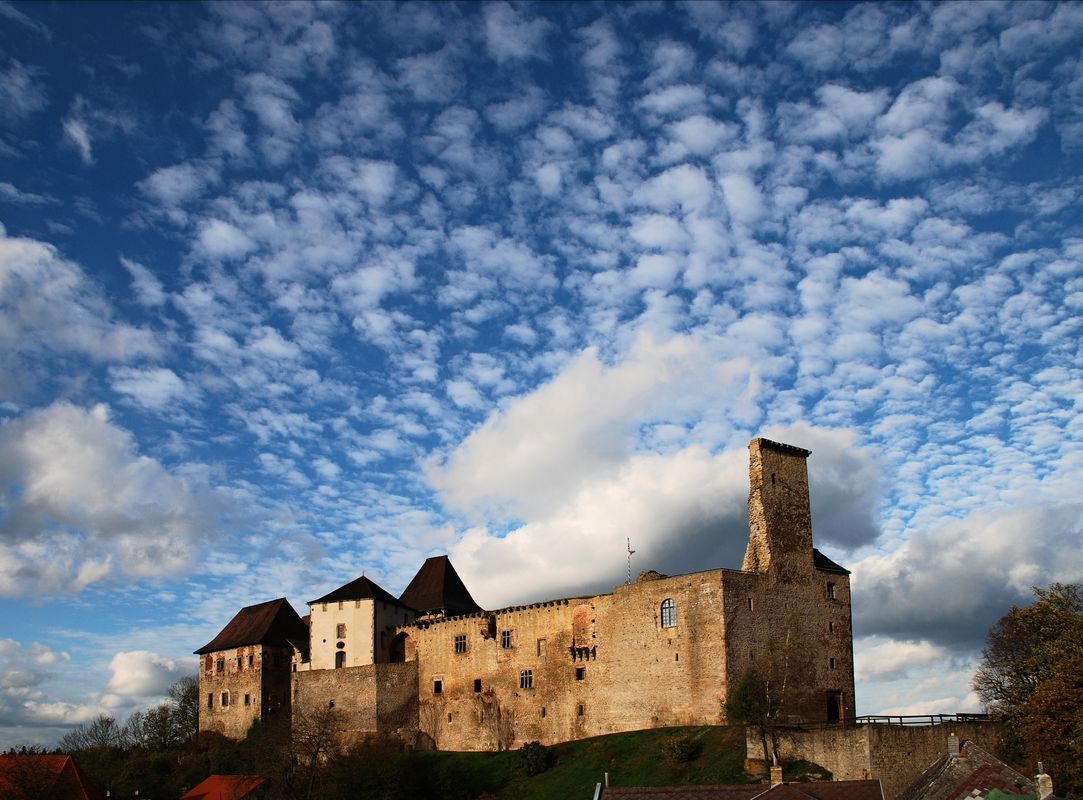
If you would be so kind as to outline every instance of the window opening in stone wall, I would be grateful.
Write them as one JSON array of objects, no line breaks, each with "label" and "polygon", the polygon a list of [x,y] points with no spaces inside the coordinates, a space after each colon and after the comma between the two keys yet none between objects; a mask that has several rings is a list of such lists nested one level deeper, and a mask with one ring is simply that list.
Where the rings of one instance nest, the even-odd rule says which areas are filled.
[{"label": "window opening in stone wall", "polygon": [[461,654],[467,652],[467,637],[464,633],[459,635],[455,635],[454,640],[454,653]]},{"label": "window opening in stone wall", "polygon": [[512,630],[502,630],[501,633],[501,645],[502,649],[512,649]]},{"label": "window opening in stone wall", "polygon": [[336,626],[336,638],[341,639],[345,638],[346,634],[346,623],[337,623]]},{"label": "window opening in stone wall", "polygon": [[836,595],[835,592],[835,584],[832,582],[828,582],[826,585],[826,596],[830,599],[834,599]]},{"label": "window opening in stone wall", "polygon": [[236,663],[237,671],[241,671],[243,667],[242,666],[243,662],[241,656],[236,657]]},{"label": "window opening in stone wall", "polygon": [[675,600],[668,598],[661,603],[661,627],[666,628],[676,627],[676,609]]},{"label": "window opening in stone wall", "polygon": [[229,706],[229,694],[230,693],[226,692],[221,693],[220,704],[223,709]]},{"label": "window opening in stone wall", "polygon": [[679,652],[675,652],[675,661],[679,661]]},{"label": "window opening in stone wall", "polygon": [[541,717],[544,718],[546,717],[546,707],[543,706],[541,709]]},{"label": "window opening in stone wall", "polygon": [[522,670],[520,673],[520,689],[533,689],[532,670]]},{"label": "window opening in stone wall", "polygon": [[546,655],[546,639],[542,638],[537,640],[537,655],[541,657]]},{"label": "window opening in stone wall", "polygon": [[249,693],[245,693],[244,696],[244,705],[245,707],[249,707],[251,703],[251,698]]},{"label": "window opening in stone wall", "polygon": [[474,692],[479,694],[482,690],[482,679],[474,679]]},{"label": "window opening in stone wall", "polygon": [[829,668],[833,671],[836,667],[836,659],[834,658],[830,658],[829,661]]},{"label": "window opening in stone wall", "polygon": [[834,625],[833,621],[829,621],[828,626],[829,633],[835,632],[834,631]]},{"label": "window opening in stone wall", "polygon": [[215,668],[216,672],[220,673],[224,672],[225,668],[225,663],[224,658],[217,659]]},{"label": "window opening in stone wall", "polygon": [[252,668],[254,664],[254,656],[250,654],[249,656],[248,654],[248,668]]},{"label": "window opening in stone wall", "polygon": [[772,486],[776,485],[776,475],[772,472],[771,477]]},{"label": "window opening in stone wall", "polygon": [[577,707],[577,716],[583,716],[585,712],[585,709],[583,704],[579,704]]},{"label": "window opening in stone wall", "polygon": [[212,710],[213,706],[213,693],[207,693],[207,708]]},{"label": "window opening in stone wall", "polygon": [[345,652],[340,650],[336,652],[335,657],[335,668],[341,668],[345,666],[346,655]]},{"label": "window opening in stone wall", "polygon": [[335,699],[334,701],[333,699],[328,701],[328,709],[334,709],[335,707]]},{"label": "window opening in stone wall", "polygon": [[292,668],[292,672],[296,673],[297,671],[297,665],[296,663],[292,663],[291,668]]},{"label": "window opening in stone wall", "polygon": [[211,655],[207,655],[205,659],[205,668],[207,672],[212,671],[213,667],[213,660]]},{"label": "window opening in stone wall", "polygon": [[576,667],[575,672],[575,678],[578,682],[584,680],[585,676],[585,667]]},{"label": "window opening in stone wall", "polygon": [[753,598],[748,598],[747,601],[747,606],[749,611],[754,611],[754,602]]},{"label": "window opening in stone wall", "polygon": [[341,610],[343,609],[343,601],[339,600],[341,601],[338,601],[338,609]]},{"label": "window opening in stone wall", "polygon": [[442,680],[436,679],[433,683],[433,691],[434,695],[442,695]]}]

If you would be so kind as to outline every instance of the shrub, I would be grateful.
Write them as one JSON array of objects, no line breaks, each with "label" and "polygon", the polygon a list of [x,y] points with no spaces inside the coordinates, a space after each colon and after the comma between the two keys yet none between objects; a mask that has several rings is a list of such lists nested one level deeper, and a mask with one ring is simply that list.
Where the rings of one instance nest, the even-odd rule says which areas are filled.
[{"label": "shrub", "polygon": [[552,752],[537,741],[533,741],[524,744],[520,750],[522,765],[527,776],[534,776],[545,772],[552,765]]},{"label": "shrub", "polygon": [[702,749],[702,741],[690,734],[677,734],[666,738],[662,742],[662,755],[667,761],[678,763],[685,763],[695,760],[699,755]]}]

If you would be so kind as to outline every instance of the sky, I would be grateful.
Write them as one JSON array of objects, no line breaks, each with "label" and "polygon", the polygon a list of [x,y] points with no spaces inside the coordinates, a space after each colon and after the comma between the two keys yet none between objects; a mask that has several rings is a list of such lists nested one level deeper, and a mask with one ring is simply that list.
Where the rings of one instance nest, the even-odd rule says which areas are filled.
[{"label": "sky", "polygon": [[624,580],[629,539],[635,572],[739,568],[747,537],[747,442],[760,435],[808,448],[816,546],[852,571],[858,714],[979,711],[969,684],[989,625],[1038,585],[1083,579],[1083,213],[1083,3],[379,4],[0,4],[0,745],[54,742],[74,724],[153,705],[239,607],[287,595],[296,608],[363,573],[397,595],[427,556],[447,552],[479,604],[489,608],[610,589]]}]

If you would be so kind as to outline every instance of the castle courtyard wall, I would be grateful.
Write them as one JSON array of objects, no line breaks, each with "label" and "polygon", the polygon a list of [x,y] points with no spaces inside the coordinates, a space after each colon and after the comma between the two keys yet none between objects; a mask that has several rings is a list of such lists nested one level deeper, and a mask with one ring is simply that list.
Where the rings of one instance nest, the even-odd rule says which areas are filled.
[{"label": "castle courtyard wall", "polygon": [[324,711],[333,710],[337,729],[346,741],[355,741],[367,735],[386,734],[398,736],[412,743],[417,737],[417,662],[393,664],[370,664],[352,667],[299,671],[292,675],[293,710],[295,725],[299,719],[316,717]]},{"label": "castle courtyard wall", "polygon": [[[808,730],[789,730],[783,732],[780,750],[785,759],[802,759],[816,763],[831,771],[835,780],[879,779],[886,799],[891,800],[897,797],[932,764],[948,752],[948,735],[954,732],[959,741],[967,740],[990,752],[996,748],[998,725],[986,722],[948,722],[928,725],[849,724]],[[747,758],[758,759],[762,757],[762,746],[758,735],[750,727],[746,734]]]}]

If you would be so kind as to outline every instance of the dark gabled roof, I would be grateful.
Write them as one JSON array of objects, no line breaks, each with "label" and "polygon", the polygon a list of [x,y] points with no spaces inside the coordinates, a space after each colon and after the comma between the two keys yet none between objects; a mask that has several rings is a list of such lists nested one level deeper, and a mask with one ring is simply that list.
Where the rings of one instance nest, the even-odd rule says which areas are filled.
[{"label": "dark gabled roof", "polygon": [[403,603],[423,614],[442,611],[449,616],[474,613],[482,610],[471,596],[446,555],[428,557],[399,599]]},{"label": "dark gabled roof", "polygon": [[257,776],[235,775],[215,775],[209,777],[183,795],[179,800],[238,800],[256,789],[264,782],[264,778]]},{"label": "dark gabled roof", "polygon": [[813,548],[814,567],[821,571],[847,575],[851,574],[850,571],[836,563],[824,555],[818,549]]},{"label": "dark gabled roof", "polygon": [[765,446],[776,451],[806,458],[811,455],[811,451],[800,447],[767,439],[762,437],[757,437],[761,444],[761,447]]},{"label": "dark gabled roof", "polygon": [[308,640],[308,629],[289,603],[285,597],[242,608],[212,641],[193,652],[201,654],[256,644],[263,644],[275,646],[290,646],[295,642]]},{"label": "dark gabled roof", "polygon": [[803,783],[783,783],[768,787],[761,785],[713,785],[670,787],[608,787],[603,790],[600,800],[644,800],[651,797],[660,800],[884,800],[880,782],[876,780],[853,780],[849,781],[818,781]]},{"label": "dark gabled roof", "polygon": [[105,795],[94,785],[70,755],[22,754],[0,755],[0,797],[8,797],[10,793],[20,789],[40,792],[41,797],[47,797],[51,800],[105,800]]},{"label": "dark gabled roof", "polygon": [[403,605],[400,601],[377,584],[366,577],[361,576],[321,597],[310,602],[310,604],[363,599],[373,599],[397,605]]},{"label": "dark gabled roof", "polygon": [[943,755],[898,796],[899,800],[950,800],[967,797],[975,790],[982,794],[991,789],[997,789],[1012,794],[1033,796],[1034,786],[1030,780],[972,742],[966,740],[961,744],[959,756]]}]

